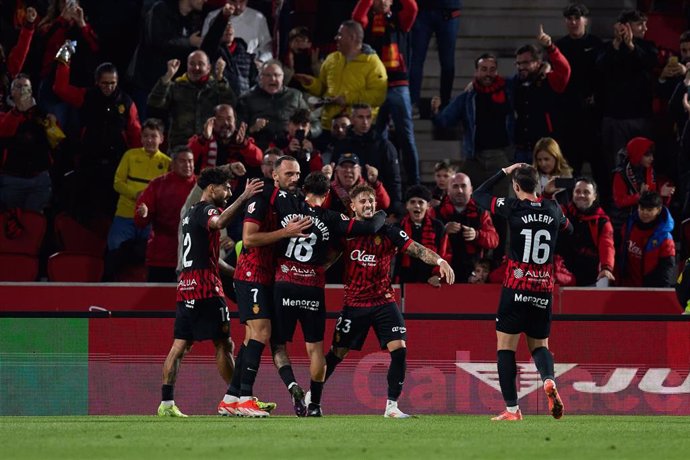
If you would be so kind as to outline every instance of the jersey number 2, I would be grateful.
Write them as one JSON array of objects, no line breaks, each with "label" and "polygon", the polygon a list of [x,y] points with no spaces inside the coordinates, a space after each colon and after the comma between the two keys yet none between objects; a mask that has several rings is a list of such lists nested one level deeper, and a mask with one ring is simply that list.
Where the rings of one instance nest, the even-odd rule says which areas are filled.
[{"label": "jersey number 2", "polygon": [[184,235],[183,242],[183,267],[187,268],[191,266],[193,262],[192,260],[188,260],[187,258],[191,249],[191,237],[189,233],[185,233]]}]

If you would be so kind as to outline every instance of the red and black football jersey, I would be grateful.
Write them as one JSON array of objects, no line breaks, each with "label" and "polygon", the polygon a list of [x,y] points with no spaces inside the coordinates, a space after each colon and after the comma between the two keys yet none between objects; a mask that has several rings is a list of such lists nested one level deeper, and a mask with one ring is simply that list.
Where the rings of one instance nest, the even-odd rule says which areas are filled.
[{"label": "red and black football jersey", "polygon": [[[552,292],[554,283],[553,258],[559,231],[569,226],[568,220],[564,215],[559,205],[554,200],[542,200],[536,202],[514,198],[504,198],[490,197],[490,203],[484,204],[478,200],[479,205],[487,206],[490,212],[503,216],[507,219],[510,229],[510,248],[508,256],[508,262],[503,285],[509,289],[538,292]],[[480,200],[484,198],[482,193]]]},{"label": "red and black football jersey", "polygon": [[202,201],[192,206],[182,220],[182,249],[181,253],[182,261],[182,271],[179,278],[177,290],[177,301],[184,301],[214,297],[222,297],[224,294],[218,271],[219,247],[219,231],[209,229],[209,222],[212,217],[220,215],[221,210],[211,203]]},{"label": "red and black football jersey", "polygon": [[313,224],[305,233],[310,233],[307,237],[295,237],[279,241],[276,245],[277,268],[275,281],[280,281],[311,286],[323,287],[325,283],[325,278],[323,266],[327,259],[329,246],[337,238],[348,235],[354,236],[359,235],[372,234],[381,228],[385,220],[385,215],[379,214],[369,220],[357,221],[341,213],[319,207],[313,207],[308,204],[301,195],[297,195],[281,190],[277,194],[274,204],[278,217],[278,225],[284,227],[294,218],[310,217]]},{"label": "red and black football jersey", "polygon": [[[274,252],[274,245],[257,247],[243,248],[239,256],[234,277],[237,280],[268,285],[272,285],[275,271]],[[260,232],[270,232],[276,229],[276,213],[273,204],[278,191],[266,182],[263,191],[249,200],[245,208],[244,222],[252,222],[258,224]]]},{"label": "red and black football jersey", "polygon": [[380,305],[395,301],[391,280],[391,262],[399,250],[404,251],[414,242],[401,228],[391,225],[384,225],[376,234],[351,238],[347,238],[344,243],[343,257],[345,262],[344,289],[345,293],[343,304],[350,307],[368,307]]}]

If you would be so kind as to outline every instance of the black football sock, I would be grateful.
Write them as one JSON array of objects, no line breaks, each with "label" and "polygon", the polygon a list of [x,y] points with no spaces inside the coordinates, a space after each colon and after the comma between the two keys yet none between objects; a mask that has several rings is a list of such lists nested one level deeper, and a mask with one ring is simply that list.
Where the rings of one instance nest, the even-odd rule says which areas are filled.
[{"label": "black football sock", "polygon": [[241,378],[242,372],[242,367],[244,363],[243,357],[246,346],[242,344],[238,353],[237,357],[235,361],[235,366],[232,378],[230,383],[227,389],[226,394],[232,396],[239,397],[240,393]]},{"label": "black football sock", "polygon": [[336,356],[333,351],[329,351],[325,358],[326,360],[326,369],[325,380],[324,382],[328,380],[328,379],[334,371],[337,365],[341,363],[342,359]]},{"label": "black football sock", "polygon": [[263,352],[265,345],[257,340],[250,339],[246,347],[243,358],[243,363],[241,379],[240,392],[241,397],[253,396],[253,386],[259,369],[261,356]]},{"label": "black football sock", "polygon": [[390,352],[391,360],[387,376],[388,386],[388,399],[392,401],[397,401],[402,391],[406,369],[406,348],[403,347]]},{"label": "black football sock", "polygon": [[162,396],[161,400],[164,401],[170,401],[174,400],[174,385],[164,384],[162,386]]},{"label": "black football sock", "polygon": [[509,350],[499,350],[497,353],[497,365],[501,390],[506,406],[511,407],[517,405],[517,392],[516,388],[517,366],[515,359],[515,351]]},{"label": "black football sock", "polygon": [[311,400],[309,406],[311,408],[315,408],[311,406],[319,406],[321,402],[322,393],[324,382],[318,382],[311,380],[310,387],[311,396]]},{"label": "black football sock", "polygon": [[545,347],[540,347],[533,350],[532,355],[533,359],[543,381],[547,379],[551,379],[554,380],[554,361],[552,353]]},{"label": "black football sock", "polygon": [[278,369],[279,374],[286,387],[289,389],[292,384],[297,382],[291,365],[285,365]]}]

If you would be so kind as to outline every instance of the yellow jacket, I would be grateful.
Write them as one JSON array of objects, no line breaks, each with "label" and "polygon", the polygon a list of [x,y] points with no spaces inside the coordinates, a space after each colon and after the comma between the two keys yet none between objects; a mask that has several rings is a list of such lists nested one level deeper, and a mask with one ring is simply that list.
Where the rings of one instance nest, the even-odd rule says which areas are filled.
[{"label": "yellow jacket", "polygon": [[172,160],[165,154],[158,151],[151,156],[142,148],[135,148],[127,151],[123,156],[116,171],[114,179],[114,190],[120,194],[115,215],[120,217],[133,218],[134,216],[137,194],[145,189],[150,181],[168,172]]},{"label": "yellow jacket", "polygon": [[[384,65],[375,52],[367,45],[363,45],[361,53],[350,62],[340,51],[331,52],[326,58],[321,67],[319,76],[314,78],[313,82],[305,87],[311,94],[321,97],[334,98],[340,95],[344,96],[348,107],[356,103],[365,103],[371,105],[375,117],[379,106],[383,104],[387,93],[387,75]],[[321,117],[322,126],[325,130],[330,129],[332,118],[343,110],[339,105],[329,104],[324,107]]]}]

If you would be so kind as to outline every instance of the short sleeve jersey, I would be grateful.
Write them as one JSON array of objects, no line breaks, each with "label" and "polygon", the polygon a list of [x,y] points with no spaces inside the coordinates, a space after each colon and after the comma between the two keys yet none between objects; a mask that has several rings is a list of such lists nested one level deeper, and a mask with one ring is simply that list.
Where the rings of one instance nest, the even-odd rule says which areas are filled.
[{"label": "short sleeve jersey", "polygon": [[[273,284],[275,268],[274,259],[274,245],[268,245],[259,247],[243,248],[239,257],[234,277],[236,280],[267,285]],[[276,214],[273,204],[278,190],[271,187],[264,186],[264,191],[250,199],[246,205],[244,222],[252,222],[259,225],[259,232],[270,232],[276,229]]]},{"label": "short sleeve jersey", "polygon": [[394,293],[391,282],[391,262],[399,250],[404,251],[414,242],[400,227],[385,224],[377,234],[345,239],[343,255],[345,261],[344,292],[344,305],[350,307],[369,307],[381,305],[395,301]]},{"label": "short sleeve jersey", "polygon": [[192,206],[182,220],[182,239],[181,243],[182,271],[179,278],[177,290],[177,301],[183,301],[225,296],[224,294],[218,272],[219,246],[219,232],[209,228],[209,221],[215,216],[220,215],[221,210],[211,203],[202,201]]},{"label": "short sleeve jersey", "polygon": [[300,237],[286,238],[276,243],[277,268],[275,280],[297,284],[321,287],[325,285],[325,276],[323,268],[327,258],[329,247],[335,238],[346,236],[355,224],[355,220],[343,214],[319,207],[313,207],[306,203],[303,197],[280,190],[275,200],[275,206],[278,216],[280,227],[285,227],[291,219],[298,218],[311,217],[313,224],[305,233],[309,232],[308,237]]},{"label": "short sleeve jersey", "polygon": [[552,292],[554,283],[553,258],[559,231],[568,227],[568,221],[555,201],[551,200],[532,201],[513,198],[491,197],[490,211],[506,218],[510,228],[510,248],[503,286],[511,289],[538,292]]}]

